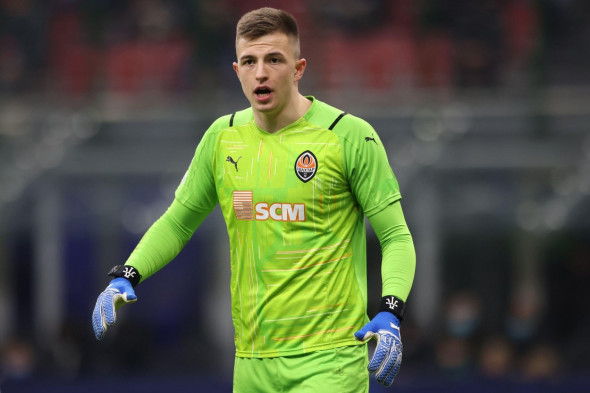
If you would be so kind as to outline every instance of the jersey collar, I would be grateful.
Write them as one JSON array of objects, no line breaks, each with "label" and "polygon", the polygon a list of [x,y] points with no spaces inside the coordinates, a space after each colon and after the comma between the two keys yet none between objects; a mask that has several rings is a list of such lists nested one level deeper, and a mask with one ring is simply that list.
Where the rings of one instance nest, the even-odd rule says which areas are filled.
[{"label": "jersey collar", "polygon": [[305,120],[307,122],[313,115],[316,109],[318,100],[311,96],[304,96],[312,102],[312,104],[305,114],[301,117],[292,123],[273,133],[268,132],[259,128],[255,121],[252,115],[252,122],[253,124],[259,132],[265,135],[278,135],[298,125]]}]

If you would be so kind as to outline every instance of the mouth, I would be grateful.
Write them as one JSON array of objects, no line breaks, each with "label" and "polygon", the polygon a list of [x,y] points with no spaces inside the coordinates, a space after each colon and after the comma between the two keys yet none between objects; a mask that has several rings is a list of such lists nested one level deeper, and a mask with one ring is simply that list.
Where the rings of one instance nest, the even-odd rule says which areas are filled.
[{"label": "mouth", "polygon": [[256,88],[254,91],[254,93],[259,100],[263,100],[268,98],[272,92],[273,91],[269,88],[265,86],[263,86]]}]

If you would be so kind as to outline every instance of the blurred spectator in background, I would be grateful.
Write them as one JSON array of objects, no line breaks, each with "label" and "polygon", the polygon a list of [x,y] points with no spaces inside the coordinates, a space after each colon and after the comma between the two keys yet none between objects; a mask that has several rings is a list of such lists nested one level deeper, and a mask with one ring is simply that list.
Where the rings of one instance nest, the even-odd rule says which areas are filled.
[{"label": "blurred spectator in background", "polygon": [[29,378],[35,375],[37,358],[36,352],[34,347],[31,343],[24,339],[15,337],[8,340],[0,347],[0,382],[8,380],[21,380]]},{"label": "blurred spectator in background", "polygon": [[66,0],[54,1],[48,12],[47,37],[45,37],[47,44],[47,70],[46,79],[48,91],[54,94],[66,93],[79,97],[92,91],[99,79],[102,66],[99,49],[89,39],[80,4]]},{"label": "blurred spectator in background", "polygon": [[[408,1],[389,2],[376,0],[374,1],[347,1],[344,6],[339,2],[314,2],[310,7],[316,24],[324,26],[321,43],[323,50],[319,56],[322,67],[322,85],[329,89],[349,88],[364,89],[378,93],[385,93],[408,88],[414,84],[416,61],[415,49],[412,40],[412,10]],[[361,62],[352,61],[351,53]]]},{"label": "blurred spectator in background", "polygon": [[310,2],[310,8],[315,15],[317,20],[328,27],[349,34],[358,34],[363,32],[377,29],[387,22],[389,2],[384,0],[345,0],[343,1],[333,0],[318,2]]},{"label": "blurred spectator in background", "polygon": [[[233,59],[233,38],[227,34],[237,15],[263,5],[265,1],[207,0],[90,0],[86,1],[54,0],[45,2],[30,0],[1,0],[0,6],[0,91],[65,93],[80,97],[104,91],[130,94],[188,92],[223,85],[232,71],[228,65]],[[563,22],[569,14],[558,3],[550,2],[542,7],[527,0],[441,1],[431,0],[292,2],[276,0],[273,5],[289,7],[313,40],[310,46],[322,85],[327,88],[370,89],[380,93],[403,91],[418,87],[451,88],[525,85],[536,79],[529,71],[542,49],[539,11],[551,12],[550,17]],[[350,68],[347,48],[363,59],[360,70]]]},{"label": "blurred spectator in background", "polygon": [[466,378],[472,373],[474,365],[473,364],[474,349],[469,340],[464,338],[454,337],[449,335],[445,335],[435,343],[435,363],[439,372],[439,376],[446,380],[458,380]]},{"label": "blurred spectator in background", "polygon": [[446,306],[445,323],[446,330],[451,336],[461,338],[471,338],[475,336],[478,331],[481,320],[481,305],[480,300],[475,293],[468,291],[460,291],[450,296]]},{"label": "blurred spectator in background", "polygon": [[440,333],[441,335],[436,344],[435,354],[435,358],[437,366],[445,378],[458,379],[463,378],[471,373],[474,367],[475,346],[477,335],[480,331],[481,315],[481,302],[477,295],[471,291],[463,290],[450,295],[444,308],[444,330]]},{"label": "blurred spectator in background", "polygon": [[195,74],[194,81],[196,90],[204,92],[208,95],[216,93],[219,89],[235,82],[233,71],[230,66],[235,58],[233,27],[234,22],[237,15],[229,0],[194,0],[191,5],[190,11],[186,16],[187,29],[195,48],[192,54],[193,62],[191,72]]},{"label": "blurred spectator in background", "polygon": [[502,379],[511,378],[515,375],[514,352],[511,343],[502,336],[492,336],[487,337],[482,344],[478,356],[478,371],[483,378],[492,379]]},{"label": "blurred spectator in background", "polygon": [[45,40],[46,28],[45,24],[46,8],[42,3],[32,0],[1,0],[0,5],[0,91],[13,92],[26,92],[39,90],[42,86],[45,66]]},{"label": "blurred spectator in background", "polygon": [[525,355],[522,361],[522,366],[520,371],[523,379],[528,382],[537,381],[546,381],[555,380],[560,374],[560,370],[561,362],[560,357],[553,346],[545,343],[541,343],[532,347],[530,351]]},{"label": "blurred spectator in background", "polygon": [[590,238],[570,234],[559,237],[551,247],[545,276],[547,296],[547,312],[543,321],[544,330],[542,339],[546,340],[550,338],[558,345],[569,365],[575,370],[587,372],[590,368],[590,361],[587,355],[590,347],[590,313],[588,305],[590,304],[590,292],[587,287],[590,280]]},{"label": "blurred spectator in background", "polygon": [[140,0],[129,3],[129,20],[135,28],[133,33],[108,47],[106,55],[106,81],[107,89],[117,92],[130,93],[160,93],[177,91],[187,87],[189,78],[189,62],[191,54],[191,46],[185,32],[180,27],[179,19],[181,11],[175,7],[173,2],[158,0]]},{"label": "blurred spectator in background", "polygon": [[540,33],[539,28],[539,17],[535,9],[533,0],[512,0],[504,3],[501,12],[502,29],[503,57],[505,60],[503,65],[503,71],[505,74],[504,82],[508,84],[531,84],[532,78],[521,71],[526,70],[530,70],[533,60],[541,46],[541,42],[537,39]]},{"label": "blurred spectator in background", "polygon": [[509,310],[506,320],[506,330],[508,335],[513,342],[521,344],[527,344],[532,340],[537,339],[539,334],[538,325],[541,320],[541,295],[538,288],[531,285],[520,285],[511,296]]},{"label": "blurred spectator in background", "polygon": [[499,66],[502,60],[501,22],[500,18],[501,8],[500,2],[496,0],[484,0],[475,2],[467,0],[460,0],[449,2],[430,0],[420,1],[420,12],[423,24],[429,30],[435,29],[447,32],[450,36],[453,48],[453,78],[457,87],[494,86],[498,81]]}]

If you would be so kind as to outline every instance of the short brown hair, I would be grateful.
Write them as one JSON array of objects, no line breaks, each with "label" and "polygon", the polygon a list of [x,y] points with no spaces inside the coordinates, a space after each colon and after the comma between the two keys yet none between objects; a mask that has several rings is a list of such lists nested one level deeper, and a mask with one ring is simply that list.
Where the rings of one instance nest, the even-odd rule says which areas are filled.
[{"label": "short brown hair", "polygon": [[299,34],[296,19],[289,13],[285,11],[269,7],[264,7],[249,12],[243,15],[237,23],[236,34],[236,43],[239,38],[244,38],[248,40],[259,38],[265,35],[280,32],[285,34],[293,39],[296,44],[297,52],[299,52]]}]

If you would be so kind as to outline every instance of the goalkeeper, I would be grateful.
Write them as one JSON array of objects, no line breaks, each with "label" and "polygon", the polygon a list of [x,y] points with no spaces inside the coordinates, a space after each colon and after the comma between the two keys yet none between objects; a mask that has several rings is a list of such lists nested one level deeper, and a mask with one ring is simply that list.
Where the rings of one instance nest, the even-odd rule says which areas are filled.
[{"label": "goalkeeper", "polygon": [[[415,256],[413,242],[402,212],[398,183],[387,159],[386,152],[375,130],[364,120],[341,111],[313,97],[300,94],[298,86],[308,63],[301,57],[297,23],[289,13],[271,8],[262,8],[245,14],[237,23],[235,71],[251,107],[217,119],[205,133],[167,211],[150,227],[124,265],[114,267],[109,274],[113,279],[98,299],[91,319],[96,337],[102,339],[110,325],[114,324],[118,306],[137,300],[134,288],[168,263],[178,254],[207,215],[219,204],[226,222],[231,248],[231,292],[236,351],[234,374],[234,392],[368,392],[370,371],[385,385],[391,385],[400,367],[402,356],[400,327],[415,271]],[[369,320],[366,310],[367,304],[365,215],[377,234],[381,245],[382,297],[378,314]],[[370,362],[365,343],[375,337],[379,343]]]}]

